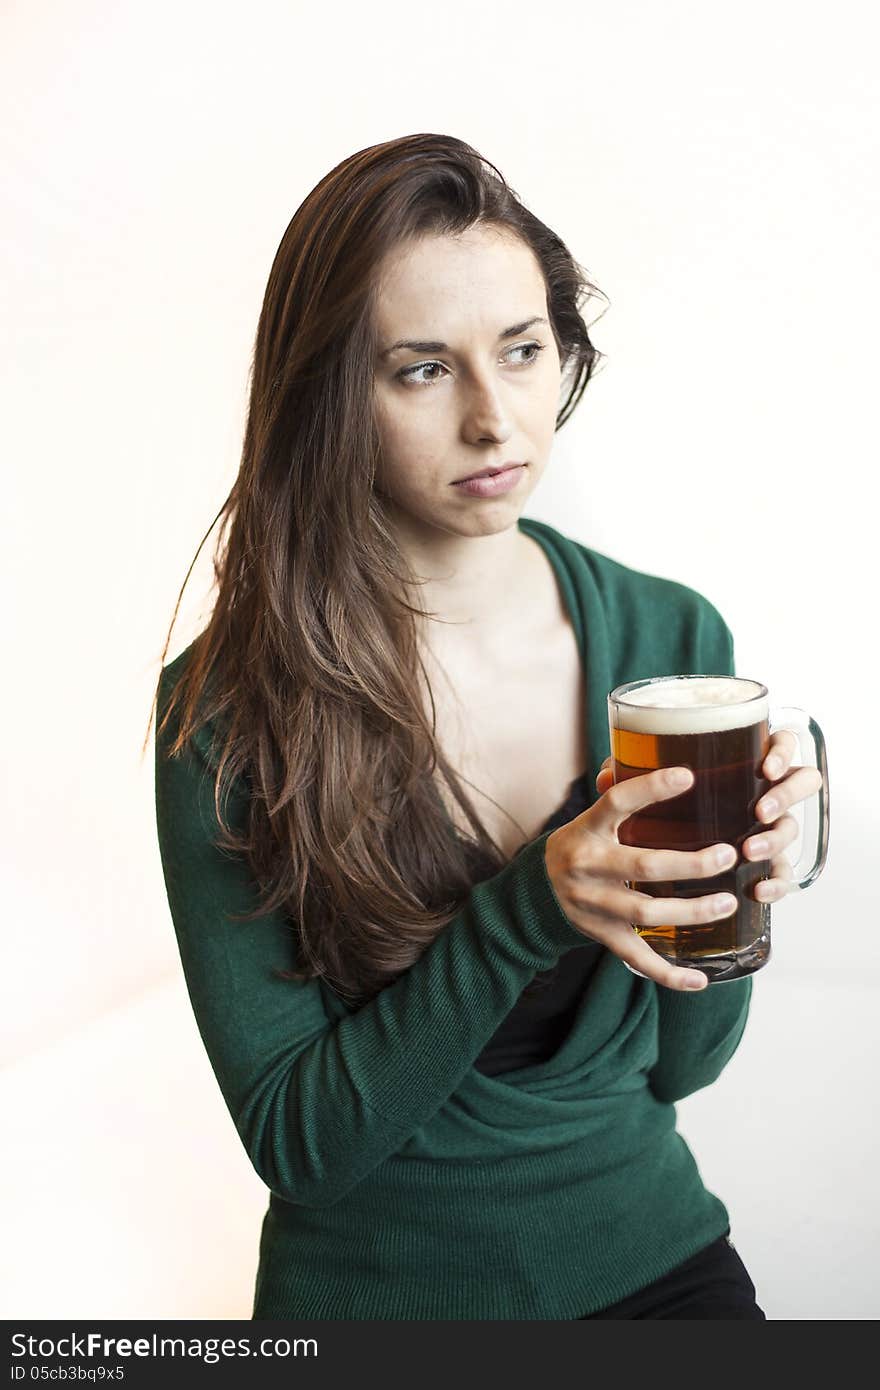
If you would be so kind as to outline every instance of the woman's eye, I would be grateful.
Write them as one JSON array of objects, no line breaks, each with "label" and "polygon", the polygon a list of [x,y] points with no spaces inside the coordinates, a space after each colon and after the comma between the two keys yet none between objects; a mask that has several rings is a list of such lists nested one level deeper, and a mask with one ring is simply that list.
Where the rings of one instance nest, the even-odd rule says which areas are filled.
[{"label": "woman's eye", "polygon": [[398,375],[401,379],[413,384],[419,385],[428,384],[432,381],[437,379],[437,377],[422,378],[418,379],[416,375],[418,373],[434,369],[441,368],[442,364],[438,362],[430,362],[417,365],[400,371]]},{"label": "woman's eye", "polygon": [[[396,375],[409,384],[418,386],[429,385],[440,378],[436,376],[425,378],[418,378],[416,374],[435,368],[441,368],[445,373],[446,369],[443,364],[437,361],[430,361],[402,369]],[[544,345],[536,343],[528,343],[515,346],[508,350],[508,354],[530,352],[535,354],[515,365],[524,366],[529,366],[536,362],[540,353],[544,350]]]}]

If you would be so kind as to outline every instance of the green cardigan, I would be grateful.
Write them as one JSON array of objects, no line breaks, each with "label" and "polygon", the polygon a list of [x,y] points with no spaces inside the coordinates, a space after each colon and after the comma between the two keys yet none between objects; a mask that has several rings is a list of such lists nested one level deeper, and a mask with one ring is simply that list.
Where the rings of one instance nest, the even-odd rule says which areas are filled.
[{"label": "green cardigan", "polygon": [[[209,725],[174,760],[155,754],[157,832],[170,910],[194,1017],[222,1094],[252,1165],[270,1191],[260,1239],[253,1319],[574,1319],[594,1313],[658,1279],[729,1229],[727,1208],[703,1184],[695,1160],[676,1128],[675,1101],[713,1083],[738,1046],[749,1010],[751,976],[693,994],[666,989],[631,973],[607,950],[585,990],[569,1036],[548,1060],[491,1077],[472,1066],[532,978],[584,940],[557,901],[544,864],[546,832],[522,848],[498,874],[474,887],[461,910],[408,971],[354,1012],[321,980],[302,984],[273,978],[272,966],[293,967],[290,927],[280,912],[249,923],[228,923],[223,914],[253,909],[257,896],[245,862],[215,849]],[[708,599],[680,583],[631,569],[527,517],[517,525],[544,546],[569,607],[586,670],[586,723],[591,787],[609,748],[606,695],[621,682],[655,675],[689,673],[734,674],[732,633]],[[189,647],[163,670],[158,709],[186,659]],[[241,788],[228,805],[243,814]]]}]

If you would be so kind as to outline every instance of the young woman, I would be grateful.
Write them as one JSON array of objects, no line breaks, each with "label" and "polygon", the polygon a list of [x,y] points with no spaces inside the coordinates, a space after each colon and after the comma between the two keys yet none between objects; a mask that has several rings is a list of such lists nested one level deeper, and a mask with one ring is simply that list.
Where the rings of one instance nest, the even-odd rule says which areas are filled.
[{"label": "young woman", "polygon": [[[627,889],[626,880],[696,879],[717,874],[716,845],[692,854],[621,846],[616,828],[636,809],[682,792],[663,771],[610,784],[606,693],[624,680],[692,671],[734,675],[732,634],[711,602],[683,584],[638,572],[522,514],[547,465],[555,432],[577,405],[598,360],[580,309],[595,291],[561,240],[519,202],[496,168],[459,139],[427,134],[394,140],[356,153],[323,178],[292,218],[273,262],[258,327],[242,458],[215,558],[218,597],[206,629],[160,673],[156,746],[157,827],[168,897],[195,1019],[239,1135],[270,1196],[261,1236],[253,1318],[764,1318],[747,1272],[729,1241],[729,1218],[675,1128],[675,1100],[713,1082],[735,1050],[747,1021],[751,976],[708,991],[702,972],[667,965],[632,929],[669,903]],[[795,820],[782,812],[817,789],[813,769],[791,769],[794,735],[774,734],[763,771],[776,784],[763,847],[746,841],[742,853],[772,861],[775,877],[758,885],[769,901],[786,892]],[[731,910],[704,896],[672,901],[680,921],[707,922]]]}]

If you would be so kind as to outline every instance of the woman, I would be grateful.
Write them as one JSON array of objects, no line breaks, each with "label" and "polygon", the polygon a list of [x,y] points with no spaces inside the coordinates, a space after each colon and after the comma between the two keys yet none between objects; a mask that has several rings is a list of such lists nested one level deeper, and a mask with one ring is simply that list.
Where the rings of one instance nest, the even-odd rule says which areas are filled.
[{"label": "woman", "polygon": [[[698,878],[719,872],[712,851],[653,855],[650,876],[615,829],[636,808],[680,793],[661,772],[610,785],[605,696],[616,683],[691,670],[733,674],[732,636],[715,607],[687,586],[632,570],[520,514],[546,467],[555,432],[580,400],[598,358],[579,309],[594,290],[561,241],[520,204],[497,170],[459,139],[419,134],[360,151],[326,175],[294,215],[274,259],[258,327],[241,469],[223,511],[229,532],[215,559],[218,598],[206,629],[159,677],[156,752],[157,828],[171,912],[196,1022],[241,1140],[271,1196],[262,1231],[253,1318],[406,1318],[763,1317],[747,1272],[729,1242],[729,1219],[675,1128],[674,1101],[715,1079],[737,1046],[748,1014],[751,977],[708,991],[702,972],[669,966],[632,930],[656,901],[625,888],[627,878]],[[816,790],[808,768],[787,773],[795,738],[778,733],[764,765],[781,811]],[[785,893],[793,817],[766,817],[768,848],[743,851],[774,862],[766,898]],[[729,911],[701,897],[675,903],[682,920],[708,921]],[[462,483],[489,469],[496,480]]]}]

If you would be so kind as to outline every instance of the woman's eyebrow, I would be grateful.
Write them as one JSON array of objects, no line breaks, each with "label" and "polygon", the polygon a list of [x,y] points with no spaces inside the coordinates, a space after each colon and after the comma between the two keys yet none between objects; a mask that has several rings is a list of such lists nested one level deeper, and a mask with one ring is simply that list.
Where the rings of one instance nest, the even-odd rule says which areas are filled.
[{"label": "woman's eyebrow", "polygon": [[[437,352],[449,350],[449,345],[440,341],[401,339],[381,350],[378,354],[380,358],[384,357],[399,349],[408,349],[418,352]],[[548,320],[541,316],[534,316],[502,331],[498,336],[498,341],[518,335],[534,325],[539,323],[549,326]]]}]

